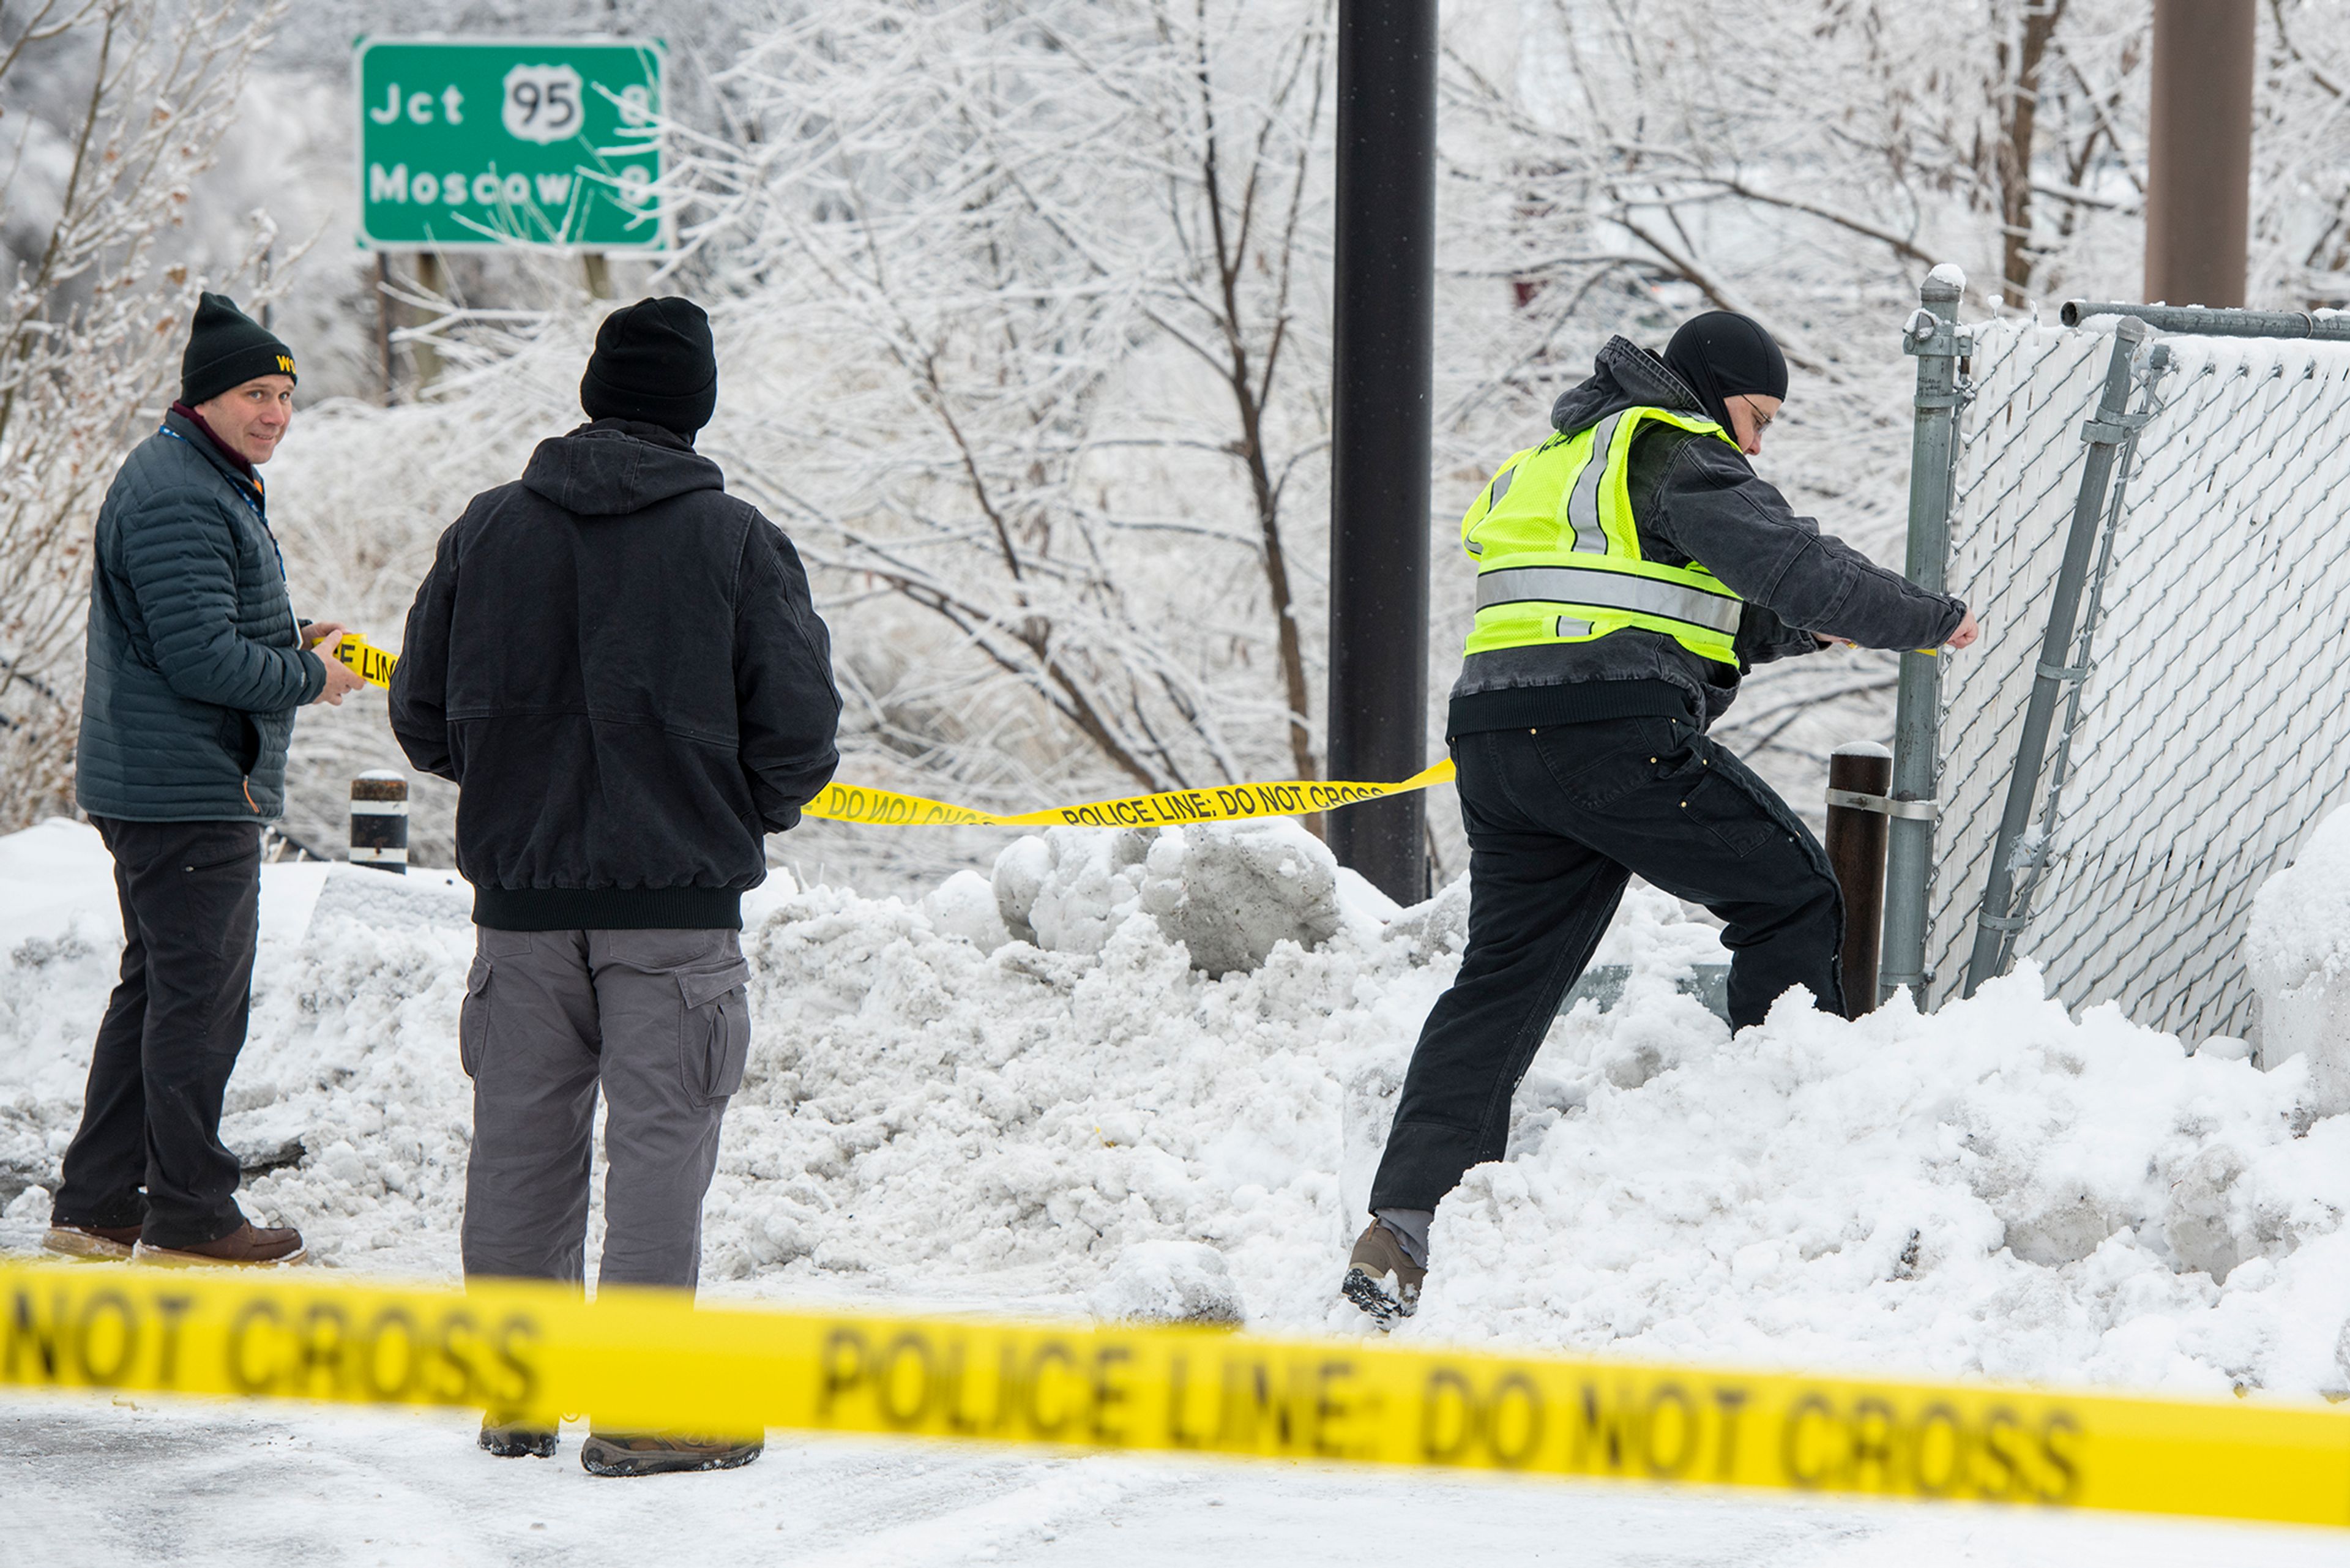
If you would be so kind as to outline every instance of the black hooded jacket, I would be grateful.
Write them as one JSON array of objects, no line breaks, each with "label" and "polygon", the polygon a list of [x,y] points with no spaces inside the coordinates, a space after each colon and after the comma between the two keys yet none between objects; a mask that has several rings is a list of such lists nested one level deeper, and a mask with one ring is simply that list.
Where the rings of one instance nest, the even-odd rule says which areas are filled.
[{"label": "black hooded jacket", "polygon": [[520,481],[483,493],[446,531],[412,607],[390,693],[392,728],[414,765],[459,783],[458,866],[476,888],[476,922],[504,929],[718,928],[739,926],[739,894],[765,877],[764,834],[789,829],[835,771],[839,700],[830,674],[828,632],[813,609],[805,569],[785,535],[750,504],[725,495],[720,468],[665,428],[606,419],[539,444]]},{"label": "black hooded jacket", "polygon": [[[1721,439],[1649,423],[1635,438],[1627,475],[1632,510],[1645,557],[1675,566],[1697,561],[1747,602],[1736,642],[1741,670],[1690,653],[1667,635],[1629,628],[1592,641],[1514,648],[1469,655],[1452,691],[1447,734],[1654,713],[1710,724],[1728,708],[1747,667],[1820,648],[1814,632],[1874,649],[1936,648],[1956,630],[1966,611],[1960,601],[1920,588],[1820,530],[1813,519],[1794,514],[1779,490],[1757,475],[1742,453]],[[1592,377],[1562,395],[1552,411],[1555,429],[1573,434],[1623,409],[1644,405],[1701,414],[1700,400],[1658,357],[1618,336],[1599,351]]]}]

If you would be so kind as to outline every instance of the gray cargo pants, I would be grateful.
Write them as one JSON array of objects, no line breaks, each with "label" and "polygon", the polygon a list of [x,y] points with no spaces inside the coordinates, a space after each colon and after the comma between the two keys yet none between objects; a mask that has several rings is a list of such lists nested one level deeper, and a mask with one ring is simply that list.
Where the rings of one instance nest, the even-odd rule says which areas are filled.
[{"label": "gray cargo pants", "polygon": [[698,1281],[702,1203],[714,1170],[726,1098],[741,1085],[749,1041],[746,965],[733,929],[509,931],[480,929],[460,1023],[461,1059],[474,1085],[474,1122],[462,1237],[465,1274],[583,1281],[594,1113],[599,1082],[607,1100],[606,1236],[598,1274],[600,1282],[692,1288]]}]

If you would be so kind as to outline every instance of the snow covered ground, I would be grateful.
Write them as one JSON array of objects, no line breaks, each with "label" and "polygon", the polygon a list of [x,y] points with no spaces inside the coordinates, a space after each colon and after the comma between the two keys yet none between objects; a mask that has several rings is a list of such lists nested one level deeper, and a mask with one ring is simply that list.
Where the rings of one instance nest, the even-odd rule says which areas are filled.
[{"label": "snow covered ground", "polygon": [[[2024,974],[1926,1019],[1899,1004],[1853,1025],[1789,1004],[1737,1041],[1674,981],[1721,950],[1711,929],[1659,895],[1635,891],[1601,956],[1632,969],[1622,1002],[1563,1019],[1521,1092],[1508,1158],[1479,1170],[1439,1214],[1428,1302],[1398,1337],[1739,1363],[1868,1367],[2179,1389],[2341,1393],[2350,1301],[2350,1117],[2317,1117],[2303,1061],[2258,1072],[2233,1041],[2195,1052],[2102,1010],[2073,1021]],[[1253,1328],[1359,1334],[1330,1295],[1412,1037],[1458,961],[1463,896],[1398,912],[1284,826],[1161,836],[1055,829],[911,902],[774,885],[751,900],[755,1041],[708,1210],[704,1287],[712,1295],[1074,1314],[1139,1311],[1205,1274]],[[1662,1563],[2189,1562],[2255,1538],[2213,1527],[1780,1503],[1557,1485],[779,1439],[752,1471],[625,1488],[592,1484],[571,1462],[498,1464],[473,1452],[462,1417],[16,1400],[0,1407],[0,1559],[275,1563],[331,1542],[350,1562],[636,1561],[689,1509],[716,1544],[785,1562],[1196,1561],[1202,1545],[1237,1563],[1382,1551]],[[328,1267],[452,1279],[470,1103],[453,1038],[470,942],[465,890],[449,876],[267,867],[252,1038],[231,1088],[224,1133],[252,1168],[243,1199],[256,1218],[298,1223]],[[88,828],[51,821],[0,844],[0,1249],[35,1248],[120,941],[105,855]],[[2261,1532],[2264,1561],[2340,1560],[2338,1537]]]},{"label": "snow covered ground", "polygon": [[636,1568],[676,1563],[826,1568],[943,1568],[1006,1563],[1131,1568],[1286,1568],[1322,1563],[1482,1568],[1545,1563],[1584,1568],[2317,1568],[2345,1561],[2340,1532],[1782,1498],[1509,1478],[1117,1457],[1059,1458],[1027,1450],[771,1434],[767,1455],[744,1471],[622,1483],[590,1479],[573,1463],[574,1434],[556,1462],[492,1460],[471,1448],[471,1421],[455,1414],[311,1414],[294,1407],[120,1407],[16,1398],[0,1407],[0,1563],[90,1568],[167,1563],[184,1568],[448,1568],[454,1563]]}]

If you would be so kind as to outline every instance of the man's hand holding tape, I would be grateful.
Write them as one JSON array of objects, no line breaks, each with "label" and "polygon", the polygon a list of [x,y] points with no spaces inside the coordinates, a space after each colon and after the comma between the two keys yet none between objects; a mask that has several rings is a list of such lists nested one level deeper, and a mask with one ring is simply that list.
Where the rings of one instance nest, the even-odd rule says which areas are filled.
[{"label": "man's hand holding tape", "polygon": [[348,628],[338,622],[326,621],[307,623],[303,629],[303,646],[318,658],[327,671],[327,681],[312,701],[338,706],[345,696],[363,687],[367,683],[358,671],[346,665],[338,656],[338,650]]}]

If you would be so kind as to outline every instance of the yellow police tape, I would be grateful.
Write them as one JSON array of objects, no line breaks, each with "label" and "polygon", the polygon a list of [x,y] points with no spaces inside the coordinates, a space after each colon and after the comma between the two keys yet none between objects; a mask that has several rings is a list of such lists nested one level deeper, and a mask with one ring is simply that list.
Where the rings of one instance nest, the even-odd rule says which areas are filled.
[{"label": "yellow police tape", "polygon": [[399,657],[368,643],[358,636],[346,632],[338,642],[336,651],[338,659],[370,684],[389,688]]},{"label": "yellow police tape", "polygon": [[1380,1343],[1280,1341],[1207,1329],[1015,1323],[692,1304],[682,1293],[611,1289],[590,1303],[561,1286],[514,1283],[448,1288],[339,1281],[317,1272],[172,1271],[130,1266],[0,1263],[0,1386],[488,1408],[551,1426],[562,1412],[588,1412],[604,1427],[743,1433],[770,1428],[1044,1443],[1064,1447],[1511,1470],[1531,1473],[2350,1525],[2350,1410],[2279,1402],[2169,1399],[1856,1376],[1816,1376],[1400,1347]]},{"label": "yellow police tape", "polygon": [[1454,778],[1454,763],[1448,758],[1398,784],[1300,780],[1222,785],[1116,798],[1013,815],[995,814],[866,786],[830,784],[802,810],[804,816],[891,826],[965,825],[1143,827],[1310,814],[1424,789]]},{"label": "yellow police tape", "polygon": [[[1297,780],[1211,786],[1115,798],[1018,814],[997,814],[868,786],[830,784],[802,809],[806,817],[884,826],[1074,826],[1142,827],[1314,814],[1367,801],[1415,792],[1452,780],[1455,767],[1448,758],[1398,784]],[[338,646],[338,659],[372,684],[388,687],[399,658],[347,632]]]}]

